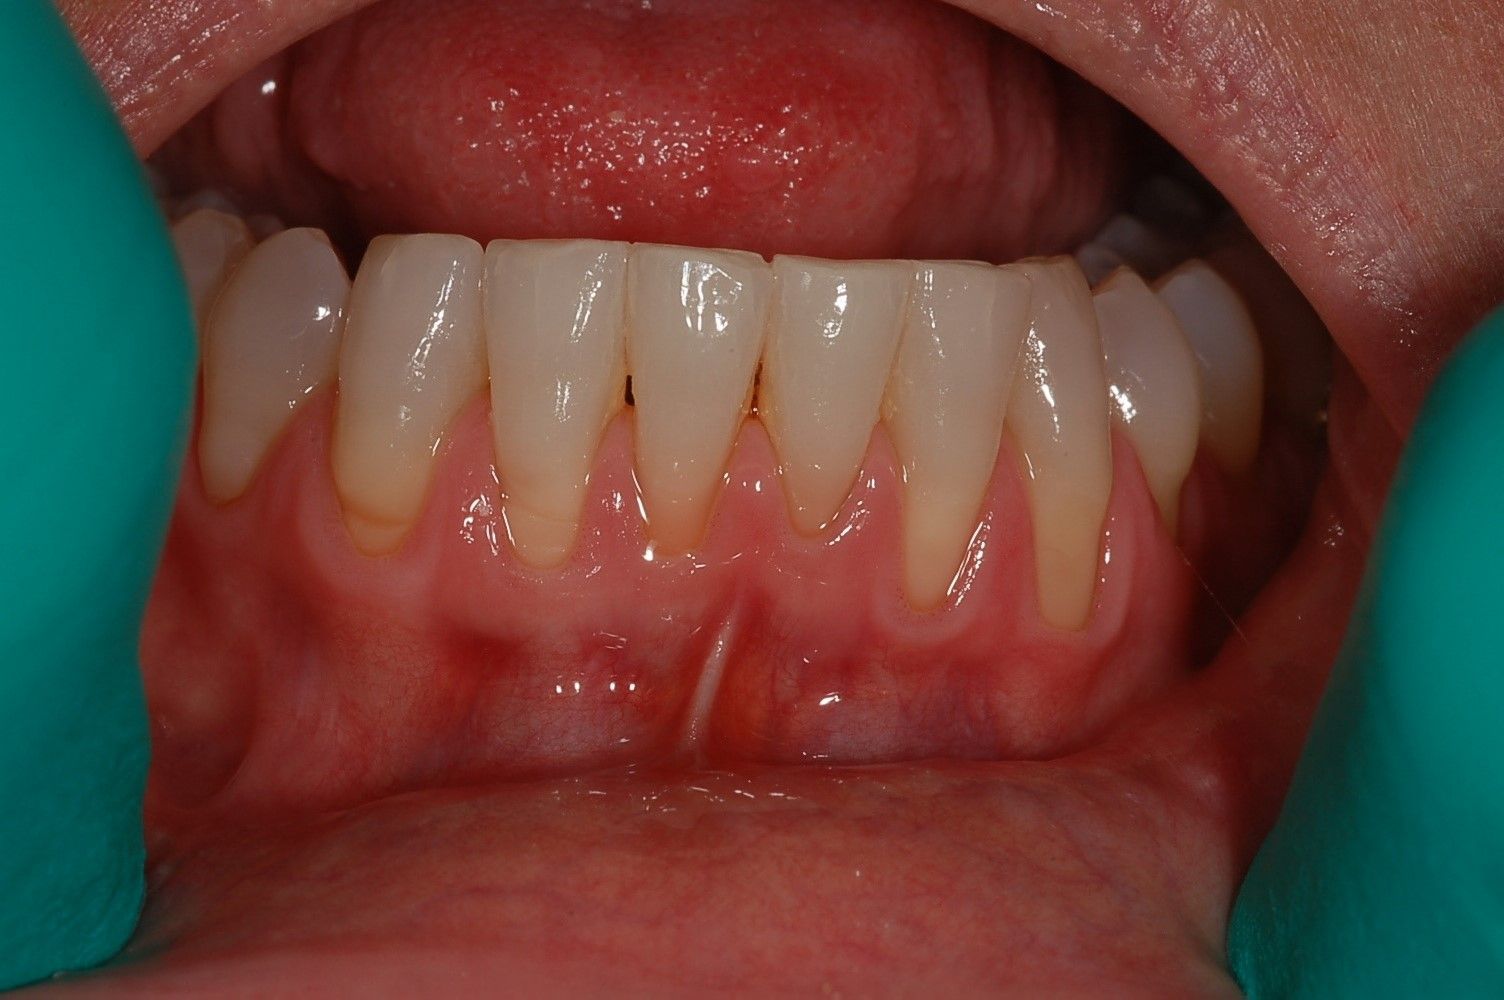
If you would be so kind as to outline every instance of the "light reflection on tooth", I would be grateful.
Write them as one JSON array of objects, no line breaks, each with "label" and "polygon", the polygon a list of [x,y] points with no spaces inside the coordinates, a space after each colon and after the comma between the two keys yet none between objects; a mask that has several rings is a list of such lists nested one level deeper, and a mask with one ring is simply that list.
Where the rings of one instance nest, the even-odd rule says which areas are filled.
[{"label": "light reflection on tooth", "polygon": [[1106,366],[1112,415],[1133,443],[1146,480],[1172,536],[1177,523],[1180,492],[1195,457],[1200,431],[1201,401],[1197,363],[1171,311],[1138,276],[1128,269],[1120,269],[1094,291],[1093,298]]},{"label": "light reflection on tooth", "polygon": [[947,262],[916,264],[903,333],[883,404],[883,417],[903,471],[903,545],[906,587],[911,604],[926,611],[944,602],[974,533],[995,465],[1020,346],[1027,327],[1029,281],[1017,268]]},{"label": "light reflection on tooth", "polygon": [[171,226],[171,233],[198,329],[202,335],[213,298],[220,291],[229,275],[255,244],[244,221],[237,216],[205,207],[182,217]]},{"label": "light reflection on tooth", "polygon": [[1090,291],[1078,265],[1069,257],[1020,263],[1031,282],[1030,328],[1022,351],[1018,375],[1008,413],[1008,426],[1022,454],[1033,524],[1038,593],[1043,620],[1057,629],[1074,630],[1084,627],[1090,615],[1098,574],[1102,530],[1112,484],[1108,398],[1102,353]]},{"label": "light reflection on tooth", "polygon": [[487,373],[481,314],[482,247],[464,236],[430,235],[382,236],[371,243],[352,288],[346,335],[339,362],[339,396],[332,443],[334,480],[353,540],[366,553],[381,554],[395,550],[419,514],[445,432],[462,407],[484,388]]},{"label": "light reflection on tooth", "polygon": [[485,316],[491,382],[492,428],[506,524],[520,559],[543,569],[565,561],[576,540],[592,463],[604,428],[625,403],[625,333],[623,313],[628,244],[581,240],[554,242],[495,241],[486,249]]},{"label": "light reflection on tooth", "polygon": [[640,244],[631,251],[628,286],[628,363],[634,402],[636,470],[655,551],[670,554],[685,553],[701,539],[750,398],[765,331],[771,281],[770,267],[756,254]]},{"label": "light reflection on tooth", "polygon": [[290,229],[266,241],[248,253],[213,303],[204,332],[203,413],[199,444],[201,474],[206,494],[214,502],[226,502],[240,496],[250,484],[263,457],[305,399],[333,379],[350,282],[324,232],[310,229]]},{"label": "light reflection on tooth", "polygon": [[879,415],[879,408],[902,328],[912,266],[901,262],[839,262],[800,257],[776,257],[773,263],[775,300],[758,388],[757,409],[776,451],[795,529],[807,534],[817,533],[836,515],[853,486]]},{"label": "light reflection on tooth", "polygon": [[1258,334],[1249,312],[1237,292],[1207,264],[1196,259],[1183,264],[1158,282],[1155,289],[1176,317],[1198,362],[1202,389],[1202,437],[1210,453],[1227,472],[1242,475],[1251,468],[1259,450],[1263,410],[1263,356]]}]

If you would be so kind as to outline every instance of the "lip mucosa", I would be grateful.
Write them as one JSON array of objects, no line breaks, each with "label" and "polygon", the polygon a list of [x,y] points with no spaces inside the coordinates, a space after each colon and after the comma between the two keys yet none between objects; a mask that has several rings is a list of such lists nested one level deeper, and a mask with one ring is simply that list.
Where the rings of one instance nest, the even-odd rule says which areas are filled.
[{"label": "lip mucosa", "polygon": [[[1010,178],[1033,200],[1000,235],[980,179],[947,179],[922,207],[896,214],[884,171],[819,158],[774,212],[738,170],[767,179],[702,107],[694,169],[669,178],[736,194],[674,202],[648,182],[627,184],[641,203],[569,194],[625,149],[619,128],[643,127],[642,98],[685,85],[630,72],[621,37],[652,23],[648,13],[570,28],[594,80],[631,79],[635,98],[553,114],[519,94],[488,100],[505,75],[457,71],[451,86],[404,104],[382,87],[489,58],[461,29],[507,8],[445,3],[426,25],[391,1],[236,85],[167,151],[180,179],[221,171],[249,208],[333,227],[333,235],[197,212],[178,221],[206,341],[203,416],[143,644],[156,733],[149,821],[155,832],[152,896],[130,973],[143,988],[291,975],[311,984],[421,982],[452,988],[476,968],[515,986],[593,989],[607,970],[666,988],[889,987],[895,982],[1231,991],[1219,962],[1221,921],[1241,864],[1268,820],[1338,634],[1361,556],[1340,471],[1316,492],[1326,379],[1319,322],[1265,255],[1233,229],[1195,241],[1213,265],[1178,265],[1115,219],[1081,258],[1092,268],[1139,251],[1144,276],[1099,274],[1095,296],[1071,260],[1012,264],[838,259],[862,253],[1010,257],[1075,247],[1106,217],[1118,167],[1077,155],[1085,137],[1051,136],[1053,155]],[[542,139],[512,159],[525,192],[475,193],[471,142],[497,128]],[[1015,85],[959,68],[943,84],[987,90],[989,136],[1050,135],[1028,111],[995,103]],[[917,3],[890,5],[920,65],[960,22]],[[280,171],[224,141],[233,122],[272,123]],[[378,125],[360,101],[330,104],[335,71],[378,76],[369,101],[395,111]],[[830,260],[615,242],[625,236],[782,252],[847,251]],[[530,11],[498,63],[527,60],[552,8]],[[560,122],[609,152],[571,175]],[[994,62],[1052,88],[1061,79],[991,39]],[[386,227],[451,233],[384,237],[348,276],[340,253]],[[822,130],[815,111],[805,126],[904,159],[879,129]],[[869,6],[839,5],[867,46],[885,30]],[[787,55],[828,21],[815,16],[767,43]],[[862,209],[829,222],[831,178],[844,181]],[[779,109],[819,84],[794,57]],[[439,109],[464,105],[501,115],[449,130]],[[556,80],[569,61],[551,49],[524,81]],[[926,226],[949,196],[973,229]],[[830,101],[811,109],[891,108],[895,100]],[[1339,363],[1337,412],[1357,384]],[[1308,508],[1307,538],[1276,573]],[[1209,656],[1245,604],[1234,642]]]}]

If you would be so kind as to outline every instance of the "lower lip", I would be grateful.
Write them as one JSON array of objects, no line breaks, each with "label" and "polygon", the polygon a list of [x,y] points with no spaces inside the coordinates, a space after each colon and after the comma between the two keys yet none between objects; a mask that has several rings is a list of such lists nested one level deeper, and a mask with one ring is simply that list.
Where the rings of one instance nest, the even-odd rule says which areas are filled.
[{"label": "lower lip", "polygon": [[[666,776],[622,773],[392,798],[293,828],[221,830],[203,843],[186,842],[172,866],[160,866],[134,955],[163,955],[109,979],[109,991],[276,989],[291,982],[312,991],[443,989],[579,995],[615,991],[625,982],[650,991],[800,992],[824,982],[844,993],[883,993],[897,981],[968,990],[988,982],[1059,988],[1124,982],[1125,974],[1165,989],[1215,983],[1214,956],[1218,934],[1206,900],[1226,890],[1227,870],[1185,881],[1162,869],[1162,853],[1182,846],[1186,813],[1173,793],[1091,766],[950,763],[855,769],[783,768]],[[1132,900],[1133,920],[1122,924],[1116,907]]]}]

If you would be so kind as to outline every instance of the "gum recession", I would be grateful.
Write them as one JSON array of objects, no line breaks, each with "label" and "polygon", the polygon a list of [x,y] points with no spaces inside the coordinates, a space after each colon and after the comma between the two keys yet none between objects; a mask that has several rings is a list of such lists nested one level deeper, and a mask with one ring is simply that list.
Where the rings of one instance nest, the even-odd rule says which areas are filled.
[{"label": "gum recession", "polygon": [[598,237],[849,258],[898,256],[1003,260],[1074,248],[1109,207],[1122,157],[1121,115],[1106,99],[1016,39],[943,4],[906,0],[853,0],[608,3],[585,9],[568,0],[513,5],[473,0],[387,0],[340,22],[239,80],[157,157],[184,191],[202,184],[232,190],[245,206],[323,227],[355,241],[385,232],[457,232],[478,238]]},{"label": "gum recession", "polygon": [[[1161,526],[1130,448],[1118,438],[1103,578],[1091,624],[1082,634],[1055,633],[1038,622],[1027,505],[1011,447],[1005,446],[956,599],[939,614],[915,615],[903,602],[897,542],[899,485],[886,435],[877,434],[854,496],[821,539],[800,538],[790,528],[768,438],[754,421],[744,426],[707,539],[692,557],[651,559],[630,473],[630,418],[617,419],[602,445],[580,548],[564,572],[540,576],[520,566],[505,545],[483,403],[476,403],[455,426],[422,520],[397,556],[375,561],[355,552],[343,530],[328,471],[326,402],[297,421],[247,496],[223,509],[208,505],[191,464],[147,621],[143,654],[157,731],[155,785],[168,802],[251,810],[333,807],[415,788],[574,772],[624,763],[855,762],[952,757],[1018,759],[1051,756],[1084,744],[1124,708],[1139,703],[1188,669],[1199,594],[1191,568]],[[1278,548],[1264,504],[1239,509],[1219,477],[1202,465],[1187,486],[1183,543],[1194,560],[1214,559],[1215,531]],[[720,685],[697,691],[708,663]]]}]

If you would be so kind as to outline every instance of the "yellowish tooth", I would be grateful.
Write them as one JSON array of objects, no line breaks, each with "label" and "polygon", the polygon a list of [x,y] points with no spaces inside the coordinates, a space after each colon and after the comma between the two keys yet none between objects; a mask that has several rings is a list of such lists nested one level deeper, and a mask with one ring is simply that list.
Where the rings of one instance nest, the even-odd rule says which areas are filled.
[{"label": "yellowish tooth", "polygon": [[1020,347],[1027,328],[1030,283],[1019,269],[964,262],[917,263],[903,331],[883,403],[883,419],[895,448],[903,473],[903,546],[906,586],[910,602],[919,609],[937,608],[947,597],[976,528],[996,462]]},{"label": "yellowish tooth", "polygon": [[475,241],[455,235],[382,236],[371,243],[353,285],[345,339],[339,358],[339,396],[332,443],[334,480],[355,545],[371,555],[395,551],[420,513],[444,436],[454,417],[484,388],[487,372],[481,310],[482,248]]},{"label": "yellowish tooth", "polygon": [[640,244],[631,251],[628,287],[628,363],[634,402],[636,470],[655,551],[671,554],[687,552],[702,538],[743,418],[747,412],[766,327],[771,281],[770,267],[756,254]]},{"label": "yellowish tooth", "polygon": [[897,262],[838,262],[799,257],[776,257],[773,262],[775,302],[758,387],[757,409],[778,455],[782,479],[795,528],[807,534],[818,533],[838,513],[858,475],[873,431],[902,329],[913,265]]},{"label": "yellowish tooth", "polygon": [[508,533],[521,560],[544,569],[562,564],[575,544],[592,466],[603,430],[625,402],[625,331],[623,315],[628,244],[581,240],[553,242],[495,241],[486,249],[485,316],[490,371],[493,436]]},{"label": "yellowish tooth", "polygon": [[205,207],[184,216],[172,225],[171,234],[183,274],[198,330],[202,334],[214,296],[220,291],[229,275],[255,244],[244,221],[237,216]]},{"label": "yellowish tooth", "polygon": [[333,380],[350,283],[344,268],[323,231],[302,228],[285,231],[250,250],[216,298],[204,327],[203,410],[198,452],[205,493],[214,502],[228,502],[246,491],[266,453],[302,403],[319,388]]},{"label": "yellowish tooth", "polygon": [[1122,267],[1094,291],[1093,299],[1106,365],[1111,414],[1132,441],[1151,493],[1172,536],[1177,523],[1180,492],[1195,456],[1200,432],[1201,399],[1197,363],[1170,309],[1134,272]]},{"label": "yellowish tooth", "polygon": [[1181,265],[1158,282],[1155,290],[1174,314],[1198,363],[1202,392],[1201,436],[1213,458],[1229,473],[1244,474],[1252,467],[1259,449],[1263,415],[1263,354],[1256,327],[1239,294],[1207,264],[1197,259]]},{"label": "yellowish tooth", "polygon": [[1008,425],[1022,453],[1034,531],[1038,594],[1043,620],[1054,628],[1073,631],[1084,627],[1090,615],[1098,574],[1102,529],[1113,482],[1107,388],[1101,344],[1089,287],[1078,265],[1069,257],[1020,263],[1031,282],[1030,324],[1008,413]]}]

